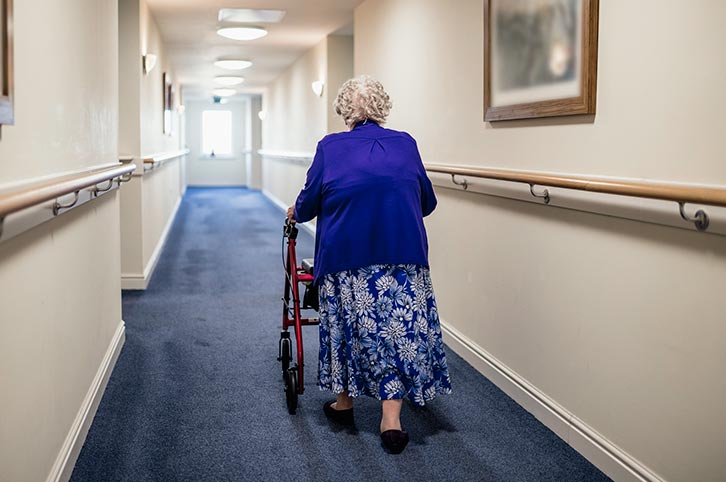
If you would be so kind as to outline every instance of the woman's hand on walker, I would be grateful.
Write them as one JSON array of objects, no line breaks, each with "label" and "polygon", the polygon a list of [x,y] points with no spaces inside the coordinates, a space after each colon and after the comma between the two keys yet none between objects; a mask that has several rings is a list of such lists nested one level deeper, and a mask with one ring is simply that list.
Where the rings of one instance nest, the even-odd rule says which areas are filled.
[{"label": "woman's hand on walker", "polygon": [[294,223],[297,221],[294,218],[294,206],[290,206],[287,210],[287,218],[289,222]]}]

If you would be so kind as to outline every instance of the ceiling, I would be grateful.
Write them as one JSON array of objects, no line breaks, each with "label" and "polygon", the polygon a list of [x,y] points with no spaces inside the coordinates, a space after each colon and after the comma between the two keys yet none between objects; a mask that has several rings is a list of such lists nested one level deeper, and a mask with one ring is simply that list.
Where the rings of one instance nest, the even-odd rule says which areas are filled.
[{"label": "ceiling", "polygon": [[[211,97],[211,89],[219,86],[214,84],[213,77],[220,75],[242,75],[246,80],[242,85],[235,87],[242,94],[259,93],[305,52],[331,33],[352,35],[353,9],[364,0],[146,0],[160,29],[166,51],[187,99]],[[217,19],[220,8],[271,9],[286,10],[286,15],[279,24],[256,24],[269,30],[267,36],[257,40],[246,42],[227,39],[216,34],[217,27],[226,26],[245,26],[246,24],[221,24]],[[242,71],[234,72],[217,68],[212,63],[219,58],[239,58],[253,61],[253,66]]]}]

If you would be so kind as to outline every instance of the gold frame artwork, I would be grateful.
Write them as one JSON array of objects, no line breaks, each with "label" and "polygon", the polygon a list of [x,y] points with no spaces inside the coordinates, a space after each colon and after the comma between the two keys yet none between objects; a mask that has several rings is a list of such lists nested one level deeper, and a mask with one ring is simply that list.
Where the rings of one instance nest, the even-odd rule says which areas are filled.
[{"label": "gold frame artwork", "polygon": [[14,125],[13,84],[13,5],[12,0],[0,0],[0,125]]},{"label": "gold frame artwork", "polygon": [[[599,0],[549,0],[551,7],[544,0],[519,0],[515,3],[504,3],[510,0],[484,0],[484,121],[494,121],[574,115],[594,115],[596,111]],[[530,28],[520,29],[515,22],[519,21],[530,27],[526,22],[541,15],[551,28],[546,37],[522,39],[521,31],[533,32],[537,30]],[[561,20],[559,27],[570,19],[566,25],[569,30],[554,31],[555,21],[551,12],[556,10],[558,14],[564,12],[572,15]],[[507,34],[521,42],[516,46],[500,41]],[[571,21],[577,12],[579,18]],[[543,40],[551,43],[544,45]]]}]

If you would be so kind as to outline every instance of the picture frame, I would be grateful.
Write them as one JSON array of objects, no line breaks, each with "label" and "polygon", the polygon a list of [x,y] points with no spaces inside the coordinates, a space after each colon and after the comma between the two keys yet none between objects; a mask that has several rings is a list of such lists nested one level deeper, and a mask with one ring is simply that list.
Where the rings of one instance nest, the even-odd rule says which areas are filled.
[{"label": "picture frame", "polygon": [[163,134],[171,136],[172,134],[172,117],[174,106],[174,93],[173,84],[169,75],[165,71],[162,75],[163,89]]},{"label": "picture frame", "polygon": [[599,0],[484,0],[484,122],[577,115],[595,115],[596,109]]},{"label": "picture frame", "polygon": [[0,0],[0,125],[10,125],[14,124],[14,113],[13,92],[14,88],[13,53],[13,5],[12,0]]}]

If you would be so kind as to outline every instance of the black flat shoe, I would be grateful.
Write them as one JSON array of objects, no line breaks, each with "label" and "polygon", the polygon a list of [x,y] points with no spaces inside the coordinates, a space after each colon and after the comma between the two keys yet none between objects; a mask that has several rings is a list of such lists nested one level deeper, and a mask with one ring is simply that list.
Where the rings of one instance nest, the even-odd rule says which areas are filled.
[{"label": "black flat shoe", "polygon": [[348,409],[344,410],[337,410],[332,407],[332,404],[337,403],[334,399],[333,401],[329,401],[324,404],[323,410],[327,418],[341,425],[350,426],[354,424],[353,412],[353,408]]},{"label": "black flat shoe", "polygon": [[381,440],[385,450],[391,454],[400,454],[405,448],[409,441],[409,436],[406,431],[398,430],[387,430],[380,434]]}]

